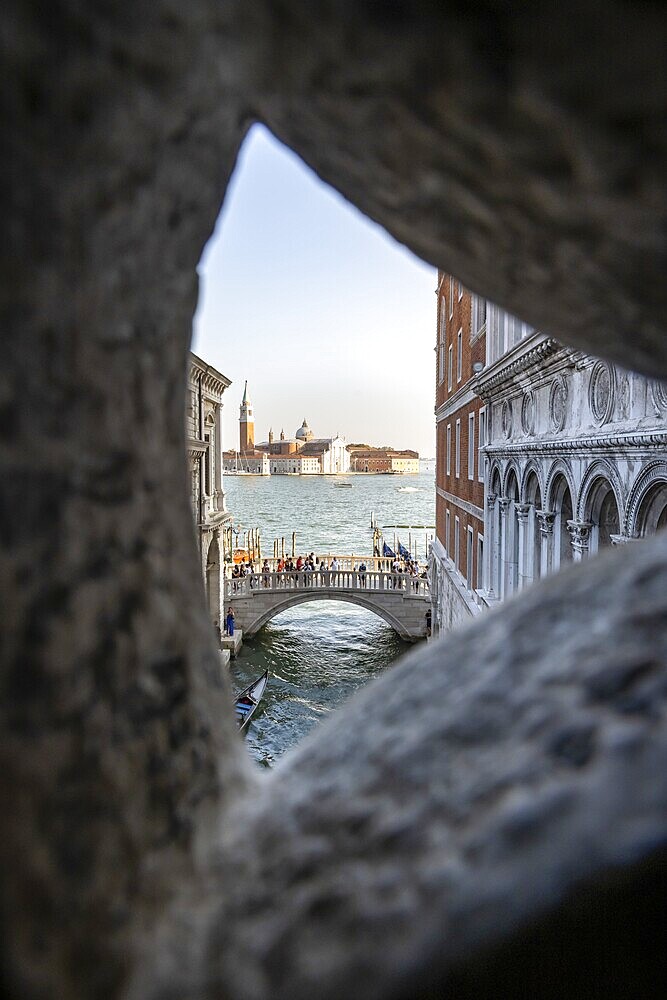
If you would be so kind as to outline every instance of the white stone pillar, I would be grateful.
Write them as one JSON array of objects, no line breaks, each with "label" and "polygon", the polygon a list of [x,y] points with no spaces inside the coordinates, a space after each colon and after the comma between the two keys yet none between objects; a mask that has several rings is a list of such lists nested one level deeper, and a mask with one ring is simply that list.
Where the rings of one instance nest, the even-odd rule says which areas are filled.
[{"label": "white stone pillar", "polygon": [[536,512],[540,528],[541,547],[540,560],[540,576],[550,575],[553,570],[553,545],[554,541],[553,534],[554,524],[556,515],[555,512],[541,510]]},{"label": "white stone pillar", "polygon": [[575,520],[567,520],[567,526],[571,539],[574,561],[581,561],[589,555],[590,534],[592,526],[591,522],[582,522]]},{"label": "white stone pillar", "polygon": [[483,572],[483,584],[489,600],[496,600],[499,596],[495,591],[495,582],[497,578],[499,554],[497,550],[497,527],[496,523],[498,516],[497,497],[496,493],[489,493],[487,497],[485,519],[484,563]]},{"label": "white stone pillar", "polygon": [[531,509],[531,505],[527,503],[521,504],[515,502],[514,507],[517,521],[518,537],[518,589],[522,589],[532,581],[532,567],[530,557],[530,547],[528,534],[529,522],[529,516]]},{"label": "white stone pillar", "polygon": [[500,531],[501,543],[500,547],[499,582],[499,586],[500,592],[499,597],[502,601],[508,594],[509,559],[508,550],[508,519],[507,515],[511,500],[505,497],[499,497],[500,521]]}]

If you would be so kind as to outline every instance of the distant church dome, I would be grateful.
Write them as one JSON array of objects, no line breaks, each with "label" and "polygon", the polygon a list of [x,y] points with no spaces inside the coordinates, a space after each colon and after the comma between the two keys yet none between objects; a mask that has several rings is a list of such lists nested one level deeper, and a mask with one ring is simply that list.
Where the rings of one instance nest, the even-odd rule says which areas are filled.
[{"label": "distant church dome", "polygon": [[303,422],[301,426],[296,432],[295,436],[297,440],[304,441],[309,441],[313,438],[313,434],[308,425],[305,416]]}]

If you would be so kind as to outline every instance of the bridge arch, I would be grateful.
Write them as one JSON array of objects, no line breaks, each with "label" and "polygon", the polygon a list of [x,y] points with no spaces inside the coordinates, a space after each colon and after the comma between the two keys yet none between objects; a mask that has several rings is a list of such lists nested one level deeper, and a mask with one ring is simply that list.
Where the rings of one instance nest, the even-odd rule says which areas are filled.
[{"label": "bridge arch", "polygon": [[319,591],[315,590],[303,590],[277,595],[276,601],[269,606],[264,608],[253,618],[250,615],[243,625],[243,632],[248,637],[254,635],[265,625],[282,612],[301,604],[316,601],[335,601],[356,605],[374,613],[381,618],[404,640],[411,641],[421,637],[408,630],[403,622],[379,601],[375,601],[365,592],[337,592],[330,590]]}]

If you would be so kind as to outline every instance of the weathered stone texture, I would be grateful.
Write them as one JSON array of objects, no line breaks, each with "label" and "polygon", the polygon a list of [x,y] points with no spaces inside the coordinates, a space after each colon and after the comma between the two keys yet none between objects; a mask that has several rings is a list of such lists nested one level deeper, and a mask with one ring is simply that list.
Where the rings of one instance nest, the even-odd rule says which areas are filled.
[{"label": "weathered stone texture", "polygon": [[[3,336],[0,376],[0,605],[3,610],[0,793],[5,978],[14,997],[117,998],[134,982],[136,996],[211,996],[414,995],[415,983],[484,980],[488,950],[509,932],[527,933],[538,914],[566,914],[564,901],[585,881],[591,907],[600,911],[610,865],[627,874],[664,843],[664,541],[636,547],[552,581],[451,641],[415,655],[264,781],[255,800],[242,792],[256,782],[234,735],[204,602],[188,503],[182,415],[188,342],[197,292],[195,271],[248,123],[261,117],[324,177],[417,253],[561,340],[655,375],[666,375],[664,12],[660,4],[538,3],[517,17],[510,6],[329,0],[145,2],[86,5],[68,0],[45,9],[11,1],[3,12],[1,317]],[[635,913],[621,893],[621,913]]]}]

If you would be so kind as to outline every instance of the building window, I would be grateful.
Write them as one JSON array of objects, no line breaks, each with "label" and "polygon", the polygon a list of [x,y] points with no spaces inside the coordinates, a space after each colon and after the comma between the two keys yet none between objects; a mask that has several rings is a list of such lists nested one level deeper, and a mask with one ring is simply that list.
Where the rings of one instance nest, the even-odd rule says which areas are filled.
[{"label": "building window", "polygon": [[475,415],[473,411],[468,418],[469,423],[468,434],[468,477],[471,481],[474,479],[475,457]]},{"label": "building window", "polygon": [[460,382],[462,378],[462,329],[459,329],[457,336],[457,382]]},{"label": "building window", "polygon": [[451,424],[448,423],[446,433],[446,473],[448,476],[451,475]]},{"label": "building window", "polygon": [[460,446],[461,442],[461,422],[458,418],[456,422],[455,441],[455,474],[458,479],[460,476],[460,466],[461,450]]},{"label": "building window", "polygon": [[454,522],[454,563],[456,568],[459,569],[460,553],[460,524],[459,517],[456,515]]},{"label": "building window", "polygon": [[482,535],[478,533],[477,540],[477,589],[483,589],[483,577],[484,571],[483,567],[484,545],[484,539]]},{"label": "building window", "polygon": [[450,304],[449,309],[449,316],[451,320],[453,313],[454,291],[454,279],[450,274],[449,283],[449,290],[450,288],[449,301]]},{"label": "building window", "polygon": [[466,555],[467,559],[466,568],[466,578],[467,588],[472,591],[473,587],[473,561],[474,533],[472,527],[467,527],[467,551]]},{"label": "building window", "polygon": [[440,343],[438,349],[438,384],[442,384],[444,380],[444,369],[445,347],[444,343]]},{"label": "building window", "polygon": [[460,302],[463,297],[463,286],[461,282],[459,282],[458,291],[458,299]]},{"label": "building window", "polygon": [[450,344],[448,348],[448,390],[452,390],[453,374],[453,345]]},{"label": "building window", "polygon": [[450,550],[450,510],[448,509],[446,510],[445,533],[445,550],[448,554]]},{"label": "building window", "polygon": [[478,480],[483,483],[484,479],[484,456],[482,449],[486,443],[486,408],[484,407],[479,410],[479,422],[478,433],[479,437],[478,454]]}]

